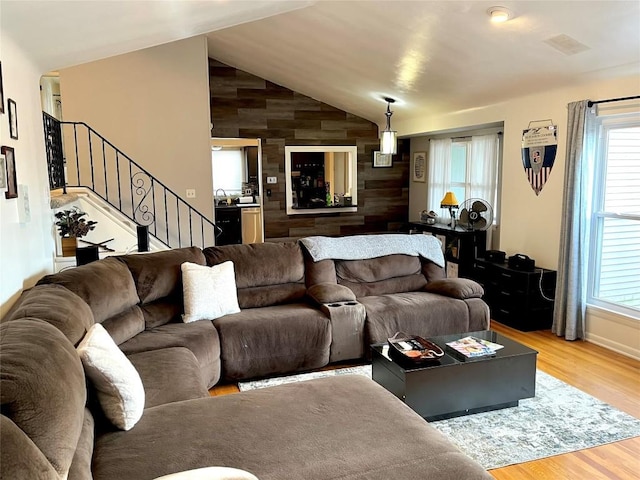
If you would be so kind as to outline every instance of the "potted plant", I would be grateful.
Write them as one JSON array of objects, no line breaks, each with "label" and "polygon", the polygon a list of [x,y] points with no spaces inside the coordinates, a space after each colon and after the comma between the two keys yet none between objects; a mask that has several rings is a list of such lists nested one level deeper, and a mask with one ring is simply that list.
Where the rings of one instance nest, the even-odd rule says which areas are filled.
[{"label": "potted plant", "polygon": [[62,251],[62,255],[66,257],[75,255],[77,244],[77,239],[87,235],[89,231],[93,230],[98,222],[90,220],[88,221],[84,218],[87,214],[83,212],[77,207],[73,207],[72,209],[60,211],[55,214],[56,221],[55,224],[58,228],[61,237]]}]

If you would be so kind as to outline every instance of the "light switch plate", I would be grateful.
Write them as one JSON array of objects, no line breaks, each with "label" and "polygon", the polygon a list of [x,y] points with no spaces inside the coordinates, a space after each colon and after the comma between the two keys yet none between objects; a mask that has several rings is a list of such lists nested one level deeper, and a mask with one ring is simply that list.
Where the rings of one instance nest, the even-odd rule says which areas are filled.
[{"label": "light switch plate", "polygon": [[273,176],[271,177],[267,177],[267,184],[276,184],[277,182],[277,177]]}]

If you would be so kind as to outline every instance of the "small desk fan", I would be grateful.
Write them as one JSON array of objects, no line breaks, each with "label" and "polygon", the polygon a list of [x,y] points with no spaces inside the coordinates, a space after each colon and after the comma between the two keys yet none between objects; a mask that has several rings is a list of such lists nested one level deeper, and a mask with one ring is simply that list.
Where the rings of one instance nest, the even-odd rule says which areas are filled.
[{"label": "small desk fan", "polygon": [[460,214],[457,223],[460,226],[469,230],[486,230],[492,225],[493,219],[493,210],[490,204],[482,199],[476,198],[472,198],[464,201],[460,207]]}]

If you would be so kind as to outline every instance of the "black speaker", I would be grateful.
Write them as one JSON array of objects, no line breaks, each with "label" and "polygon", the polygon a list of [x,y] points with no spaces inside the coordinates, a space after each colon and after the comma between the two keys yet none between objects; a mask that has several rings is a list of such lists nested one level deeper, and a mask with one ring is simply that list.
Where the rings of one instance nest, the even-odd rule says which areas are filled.
[{"label": "black speaker", "polygon": [[148,226],[137,225],[137,234],[138,252],[149,252],[149,237]]},{"label": "black speaker", "polygon": [[517,255],[510,256],[508,260],[508,266],[513,269],[527,271],[533,271],[535,268],[535,260],[523,254],[515,254]]},{"label": "black speaker", "polygon": [[77,266],[85,265],[99,259],[98,245],[91,245],[93,246],[79,247],[76,248],[76,262]]},{"label": "black speaker", "polygon": [[485,259],[492,262],[502,263],[504,262],[506,258],[506,254],[504,251],[496,250],[487,250],[485,253]]}]

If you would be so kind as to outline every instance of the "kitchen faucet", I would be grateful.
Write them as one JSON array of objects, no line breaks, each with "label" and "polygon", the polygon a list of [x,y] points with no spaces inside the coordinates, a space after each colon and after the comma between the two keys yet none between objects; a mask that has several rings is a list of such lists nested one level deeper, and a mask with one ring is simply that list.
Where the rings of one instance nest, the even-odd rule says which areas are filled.
[{"label": "kitchen faucet", "polygon": [[[218,192],[221,190],[223,192],[225,200],[225,203],[228,205],[232,204],[231,203],[230,197],[227,195],[226,191],[222,188],[217,188],[214,195],[214,200],[217,196],[218,198]],[[217,203],[220,204],[220,203],[219,199]]]}]

